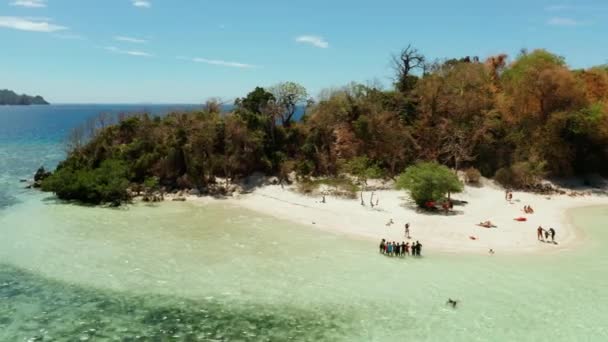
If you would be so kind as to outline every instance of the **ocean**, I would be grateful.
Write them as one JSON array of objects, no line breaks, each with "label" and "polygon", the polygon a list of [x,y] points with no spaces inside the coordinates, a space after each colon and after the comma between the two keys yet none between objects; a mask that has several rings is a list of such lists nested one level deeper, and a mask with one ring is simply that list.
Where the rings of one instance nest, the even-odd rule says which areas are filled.
[{"label": "ocean", "polygon": [[[20,179],[29,179],[40,165],[51,169],[65,156],[64,139],[70,129],[101,112],[129,112],[146,110],[160,115],[173,109],[191,109],[197,106],[141,105],[63,105],[43,107],[0,107],[0,341],[407,341],[608,341],[608,253],[604,247],[608,240],[608,207],[581,208],[568,213],[587,237],[579,247],[554,253],[534,255],[426,255],[420,259],[395,259],[378,256],[376,241],[359,240],[302,227],[227,204],[173,203],[131,205],[120,208],[95,208],[62,203],[49,194],[26,189]],[[457,309],[444,305],[448,297],[460,300]]]}]

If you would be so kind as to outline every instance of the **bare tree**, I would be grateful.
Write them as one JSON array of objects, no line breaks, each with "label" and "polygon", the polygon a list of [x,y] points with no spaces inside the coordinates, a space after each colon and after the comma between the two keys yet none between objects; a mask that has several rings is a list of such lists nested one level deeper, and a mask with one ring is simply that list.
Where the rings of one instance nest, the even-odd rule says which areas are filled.
[{"label": "bare tree", "polygon": [[461,163],[475,160],[476,158],[474,151],[479,135],[484,134],[480,131],[472,134],[462,129],[453,129],[452,131],[445,135],[441,142],[441,146],[440,155],[444,156],[446,162],[454,161],[455,172],[457,172],[461,164]]},{"label": "bare tree", "polygon": [[413,88],[412,73],[416,69],[424,71],[426,70],[426,64],[425,66],[426,59],[419,51],[410,44],[398,54],[392,56],[392,67],[396,76],[396,84],[398,89],[403,92],[409,91]]}]

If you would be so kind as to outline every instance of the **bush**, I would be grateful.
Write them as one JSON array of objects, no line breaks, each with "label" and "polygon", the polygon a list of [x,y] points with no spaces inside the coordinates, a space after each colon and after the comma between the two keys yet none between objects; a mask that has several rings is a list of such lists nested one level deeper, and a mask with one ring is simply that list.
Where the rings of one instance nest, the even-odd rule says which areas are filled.
[{"label": "bush", "polygon": [[472,184],[479,184],[481,178],[481,174],[479,170],[476,169],[471,167],[465,171],[465,179],[467,183]]},{"label": "bush", "polygon": [[457,176],[446,167],[433,162],[423,162],[409,167],[398,178],[396,183],[398,189],[405,189],[409,190],[412,198],[418,206],[423,207],[427,201],[438,201],[444,198],[447,193],[455,193],[463,191],[463,185],[459,180]]},{"label": "bush", "polygon": [[65,200],[74,200],[90,204],[97,204],[110,203],[116,206],[130,198],[127,189],[129,184],[128,175],[128,169],[123,162],[116,160],[106,160],[96,169],[83,169],[75,170],[69,167],[60,168],[52,175],[43,181],[42,186],[42,190],[52,192],[56,194],[58,198]]}]

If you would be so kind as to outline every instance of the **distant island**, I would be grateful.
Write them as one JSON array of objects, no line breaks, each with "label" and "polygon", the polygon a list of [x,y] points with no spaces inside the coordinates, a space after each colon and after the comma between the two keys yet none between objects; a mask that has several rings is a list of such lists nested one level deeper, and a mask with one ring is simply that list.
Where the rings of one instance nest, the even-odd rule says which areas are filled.
[{"label": "distant island", "polygon": [[49,105],[49,103],[42,97],[38,95],[36,96],[31,96],[23,94],[21,96],[13,91],[6,89],[0,91],[0,105]]}]

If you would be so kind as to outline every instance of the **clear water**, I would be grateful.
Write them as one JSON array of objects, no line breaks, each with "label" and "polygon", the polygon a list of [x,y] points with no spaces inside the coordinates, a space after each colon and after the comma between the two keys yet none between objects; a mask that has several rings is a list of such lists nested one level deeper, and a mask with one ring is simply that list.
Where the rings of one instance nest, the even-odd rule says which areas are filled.
[{"label": "clear water", "polygon": [[[383,258],[376,253],[376,242],[355,240],[294,225],[224,204],[167,203],[155,206],[138,205],[120,209],[87,208],[59,203],[47,195],[20,189],[19,177],[28,177],[42,161],[53,163],[62,157],[58,134],[39,126],[40,133],[29,133],[36,140],[1,137],[0,154],[11,159],[0,162],[0,189],[4,189],[0,214],[0,341],[148,340],[315,341],[382,341],[386,340],[445,341],[608,341],[608,255],[603,247],[608,239],[608,208],[586,208],[572,212],[573,221],[585,231],[588,239],[578,250],[535,256],[475,256],[429,255],[417,260]],[[454,310],[444,305],[448,297],[460,299],[459,309]]]}]

